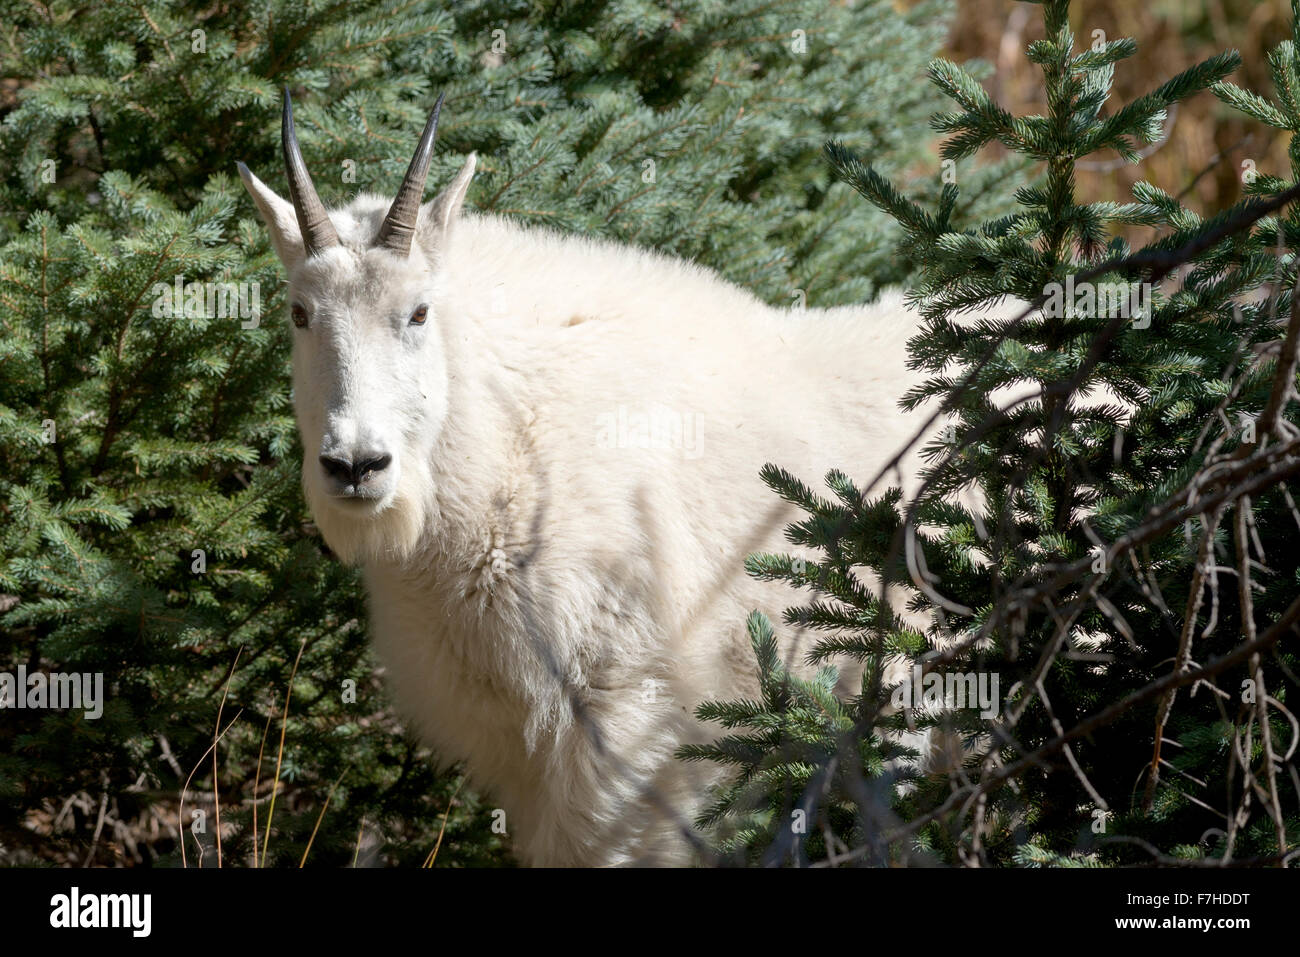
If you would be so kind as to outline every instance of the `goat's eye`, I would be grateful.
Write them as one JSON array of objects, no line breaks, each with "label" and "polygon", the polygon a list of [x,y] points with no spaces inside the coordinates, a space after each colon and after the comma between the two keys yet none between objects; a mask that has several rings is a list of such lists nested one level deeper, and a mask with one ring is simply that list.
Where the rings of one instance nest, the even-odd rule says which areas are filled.
[{"label": "goat's eye", "polygon": [[420,304],[413,312],[410,318],[410,324],[415,325],[421,325],[425,323],[427,316],[428,308],[427,304]]},{"label": "goat's eye", "polygon": [[291,315],[294,325],[299,328],[304,328],[308,326],[309,318],[306,310],[300,303],[293,303],[291,309]]}]

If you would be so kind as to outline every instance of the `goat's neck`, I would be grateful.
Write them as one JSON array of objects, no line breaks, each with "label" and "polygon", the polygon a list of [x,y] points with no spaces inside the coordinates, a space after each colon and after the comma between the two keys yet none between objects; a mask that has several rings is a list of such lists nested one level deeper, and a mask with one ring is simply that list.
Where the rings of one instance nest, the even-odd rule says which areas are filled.
[{"label": "goat's neck", "polygon": [[428,533],[433,547],[425,553],[437,564],[443,559],[458,565],[481,549],[495,527],[507,519],[502,514],[515,507],[521,476],[527,478],[528,468],[521,470],[521,458],[531,455],[530,430],[535,415],[533,386],[524,372],[529,366],[522,353],[528,348],[527,341],[509,332],[490,327],[458,308],[452,293],[440,314],[445,318],[441,325],[448,371],[448,406],[446,420],[432,460],[436,502]]}]

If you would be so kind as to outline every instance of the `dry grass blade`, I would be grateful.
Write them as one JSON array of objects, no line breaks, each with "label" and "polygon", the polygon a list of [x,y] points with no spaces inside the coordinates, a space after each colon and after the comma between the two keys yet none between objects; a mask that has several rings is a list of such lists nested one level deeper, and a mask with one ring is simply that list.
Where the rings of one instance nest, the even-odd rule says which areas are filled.
[{"label": "dry grass blade", "polygon": [[273,781],[271,797],[269,804],[261,858],[261,866],[265,866],[275,804],[280,778],[290,702],[293,684],[302,654],[306,646],[305,638],[300,647],[293,666],[286,691],[282,719],[275,774]]},{"label": "dry grass blade", "polygon": [[216,746],[218,741],[220,724],[228,694],[231,680],[243,650],[241,646],[237,651],[228,674],[213,731],[212,764],[214,800],[214,826],[218,868],[222,867],[223,863],[221,839],[221,827],[218,770],[218,755]]},{"label": "dry grass blade", "polygon": [[438,836],[434,847],[422,865],[422,868],[432,868],[435,864],[437,855],[439,851],[444,835],[447,822],[449,817],[450,811],[465,779],[463,775],[450,799],[446,810],[444,813]]},{"label": "dry grass blade", "polygon": [[359,827],[357,840],[351,865],[352,868],[356,868],[362,841],[364,835],[364,831],[366,820],[363,814]]},{"label": "dry grass blade", "polygon": [[265,744],[273,714],[273,712],[269,711],[259,749],[252,799],[252,833],[253,866],[256,870],[259,866],[258,843],[258,819],[257,814],[258,794]]},{"label": "dry grass blade", "polygon": [[177,820],[182,856],[182,867],[188,867],[185,853],[184,840],[185,829],[183,823],[183,811],[185,796],[194,775],[199,767],[220,740],[238,720],[242,713],[242,708],[230,722],[221,732],[200,758],[191,771],[182,789],[178,810],[178,816]]},{"label": "dry grass blade", "polygon": [[299,864],[300,869],[304,867],[320,825],[328,808],[333,795],[344,777],[351,768],[349,764],[332,785],[316,821]]}]

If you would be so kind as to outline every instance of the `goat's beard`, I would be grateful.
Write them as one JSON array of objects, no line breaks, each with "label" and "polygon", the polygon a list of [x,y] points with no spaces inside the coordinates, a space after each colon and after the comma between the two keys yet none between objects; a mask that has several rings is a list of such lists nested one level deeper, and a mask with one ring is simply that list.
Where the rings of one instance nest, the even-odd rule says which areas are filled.
[{"label": "goat's beard", "polygon": [[427,539],[432,499],[432,477],[426,464],[407,461],[404,465],[395,490],[377,507],[356,508],[355,504],[335,499],[326,494],[318,482],[309,481],[306,462],[303,482],[304,490],[313,518],[326,543],[343,563],[353,565],[367,562],[390,563],[405,563],[418,553]]}]

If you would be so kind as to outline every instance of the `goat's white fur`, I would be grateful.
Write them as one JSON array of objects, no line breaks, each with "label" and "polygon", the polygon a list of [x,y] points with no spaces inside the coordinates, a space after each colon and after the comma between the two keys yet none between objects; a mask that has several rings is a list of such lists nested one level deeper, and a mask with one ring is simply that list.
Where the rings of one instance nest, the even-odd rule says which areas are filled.
[{"label": "goat's white fur", "polygon": [[[900,447],[919,421],[900,412],[896,402],[915,377],[906,367],[905,343],[917,322],[896,294],[869,308],[776,310],[706,269],[653,252],[521,226],[501,218],[460,212],[476,161],[472,155],[450,187],[423,209],[409,260],[369,247],[389,200],[366,195],[330,215],[343,244],[307,260],[291,205],[240,167],[290,278],[290,297],[310,312],[311,326],[294,330],[294,401],[304,447],[303,484],[315,521],[334,552],[363,567],[375,644],[400,710],[441,758],[464,761],[472,782],[500,802],[517,855],[530,864],[684,863],[691,855],[684,833],[698,809],[710,772],[673,760],[678,745],[712,737],[691,714],[701,700],[756,695],[756,669],[743,624],[755,607],[774,617],[808,596],[747,577],[742,560],[757,550],[790,551],[782,529],[802,514],[781,502],[757,477],[764,462],[776,462],[817,488],[831,466],[867,479]],[[369,502],[334,498],[317,459],[324,449],[381,446],[395,458]],[[628,447],[610,426],[659,408],[695,427],[676,447]],[[803,659],[803,637],[779,625],[793,664]],[[424,327],[407,324],[413,307],[430,305]],[[910,487],[918,464],[909,457],[899,477]]]}]

